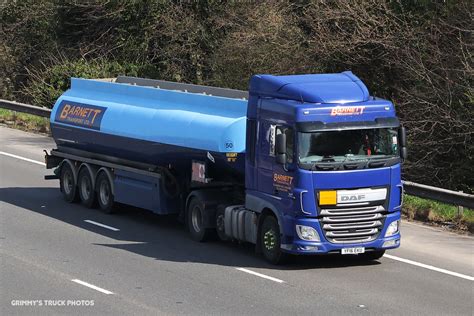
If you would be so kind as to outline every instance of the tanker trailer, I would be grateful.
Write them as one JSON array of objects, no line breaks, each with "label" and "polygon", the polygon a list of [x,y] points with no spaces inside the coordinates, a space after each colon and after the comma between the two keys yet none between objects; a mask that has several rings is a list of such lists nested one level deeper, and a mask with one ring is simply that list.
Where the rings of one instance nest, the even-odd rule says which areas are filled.
[{"label": "tanker trailer", "polygon": [[405,133],[398,120],[392,102],[370,96],[364,84],[349,71],[337,74],[299,75],[285,76],[257,75],[252,77],[249,92],[228,89],[129,77],[119,77],[113,80],[91,80],[71,78],[71,87],[56,101],[51,114],[51,132],[58,147],[46,155],[46,167],[55,171],[46,179],[59,179],[61,192],[67,202],[79,201],[87,207],[97,207],[110,214],[117,202],[153,211],[158,214],[176,214],[186,225],[193,239],[203,241],[216,233],[222,240],[233,239],[256,244],[256,250],[272,263],[279,263],[288,254],[349,254],[368,259],[378,259],[386,249],[399,247],[399,228],[402,190],[400,176],[400,163],[406,155]]}]

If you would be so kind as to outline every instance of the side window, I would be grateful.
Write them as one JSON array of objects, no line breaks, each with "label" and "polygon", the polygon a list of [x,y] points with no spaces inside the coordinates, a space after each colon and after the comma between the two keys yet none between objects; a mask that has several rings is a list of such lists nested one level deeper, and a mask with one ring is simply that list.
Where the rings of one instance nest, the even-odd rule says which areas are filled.
[{"label": "side window", "polygon": [[279,135],[277,134],[285,133],[286,135],[286,141],[287,161],[289,163],[293,163],[294,151],[294,132],[292,128],[285,127],[283,126],[278,126],[276,130],[276,134]]}]

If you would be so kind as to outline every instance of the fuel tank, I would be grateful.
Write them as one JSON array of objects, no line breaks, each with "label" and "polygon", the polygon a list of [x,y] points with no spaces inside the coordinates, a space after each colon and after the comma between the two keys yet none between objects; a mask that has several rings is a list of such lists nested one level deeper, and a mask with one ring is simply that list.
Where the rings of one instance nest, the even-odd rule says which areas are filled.
[{"label": "fuel tank", "polygon": [[52,135],[59,150],[80,150],[155,165],[171,165],[176,168],[190,168],[193,160],[204,161],[216,172],[227,171],[243,178],[246,131],[247,93],[242,91],[137,78],[120,77],[115,80],[95,80],[71,78],[71,88],[58,98],[53,108],[50,119]]}]

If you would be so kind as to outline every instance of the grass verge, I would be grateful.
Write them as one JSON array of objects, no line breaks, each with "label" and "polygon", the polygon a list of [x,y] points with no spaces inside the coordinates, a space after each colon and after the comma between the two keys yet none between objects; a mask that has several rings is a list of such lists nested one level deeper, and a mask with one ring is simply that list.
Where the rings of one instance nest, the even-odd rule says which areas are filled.
[{"label": "grass verge", "polygon": [[423,221],[441,225],[445,225],[456,230],[467,231],[474,233],[474,210],[466,208],[463,209],[463,214],[459,214],[458,208],[459,207],[431,200],[421,198],[409,195],[404,195],[404,202],[402,212],[408,219]]},{"label": "grass verge", "polygon": [[0,124],[4,124],[10,127],[19,129],[29,131],[46,134],[49,133],[49,118],[40,117],[35,115],[17,112],[5,109],[0,109]]}]

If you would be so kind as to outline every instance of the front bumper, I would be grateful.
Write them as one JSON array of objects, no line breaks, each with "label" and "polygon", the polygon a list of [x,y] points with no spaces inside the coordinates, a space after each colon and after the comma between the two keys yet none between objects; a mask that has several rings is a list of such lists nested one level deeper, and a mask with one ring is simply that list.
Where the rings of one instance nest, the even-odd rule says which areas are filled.
[{"label": "front bumper", "polygon": [[[400,245],[400,230],[396,234],[389,237],[384,237],[387,227],[394,221],[400,220],[400,212],[393,212],[395,213],[390,213],[386,216],[383,229],[376,239],[370,242],[358,243],[331,243],[326,240],[319,224],[318,219],[312,218],[285,218],[285,229],[286,235],[281,246],[282,251],[294,254],[340,254],[342,248],[361,247],[365,247],[366,251],[371,251],[398,248]],[[301,225],[313,227],[319,234],[321,241],[317,242],[301,240],[298,236],[295,229],[295,225]]]}]

